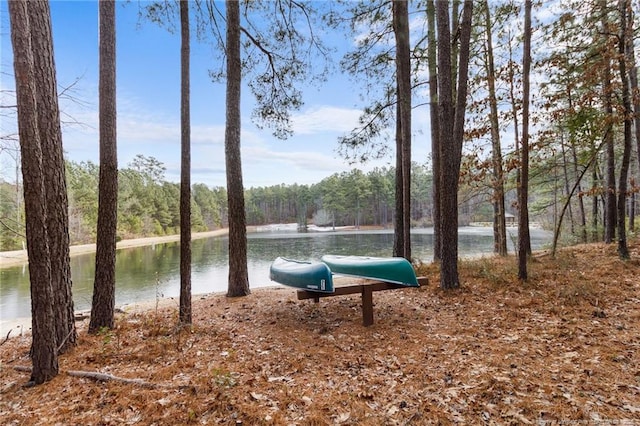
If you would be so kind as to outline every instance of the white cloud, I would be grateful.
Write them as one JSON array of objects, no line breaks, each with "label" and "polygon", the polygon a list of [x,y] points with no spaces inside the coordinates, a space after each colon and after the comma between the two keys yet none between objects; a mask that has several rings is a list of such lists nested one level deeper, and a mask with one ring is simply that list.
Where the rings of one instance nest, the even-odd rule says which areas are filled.
[{"label": "white cloud", "polygon": [[118,139],[121,140],[135,143],[138,142],[148,142],[152,141],[157,142],[180,143],[180,131],[179,127],[171,123],[155,121],[143,118],[133,117],[119,117],[118,122]]},{"label": "white cloud", "polygon": [[360,110],[349,108],[345,108],[329,106],[319,106],[310,109],[300,114],[296,114],[292,115],[292,127],[295,134],[302,135],[336,132],[347,132],[356,127],[358,123],[358,119],[361,114]]},{"label": "white cloud", "polygon": [[204,145],[208,144],[217,145],[224,145],[225,129],[225,125],[212,125],[208,126],[200,125],[196,125],[191,127],[191,141],[192,145]]},{"label": "white cloud", "polygon": [[259,164],[263,163],[278,164],[284,174],[294,170],[301,171],[308,171],[313,170],[326,172],[330,172],[340,168],[342,161],[320,152],[314,151],[291,151],[281,152],[270,149],[265,146],[252,146],[243,149],[243,162],[250,164]]}]

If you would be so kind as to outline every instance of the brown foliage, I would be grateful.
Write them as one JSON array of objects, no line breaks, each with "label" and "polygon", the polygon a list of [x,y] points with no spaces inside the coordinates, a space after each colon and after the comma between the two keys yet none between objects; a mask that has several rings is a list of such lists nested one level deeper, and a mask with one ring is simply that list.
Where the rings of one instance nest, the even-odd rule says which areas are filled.
[{"label": "brown foliage", "polygon": [[[60,358],[61,374],[45,385],[23,389],[29,375],[14,369],[16,365],[28,365],[29,337],[13,338],[0,347],[0,424],[305,424],[482,424],[552,424],[570,420],[594,424],[615,420],[627,425],[640,422],[640,243],[631,243],[632,261],[619,261],[615,245],[583,245],[561,251],[555,259],[541,253],[531,261],[529,282],[518,282],[515,259],[488,258],[462,262],[460,267],[461,289],[447,292],[438,289],[438,271],[432,264],[421,268],[432,284],[420,288],[374,294],[376,324],[363,328],[358,295],[323,299],[320,304],[295,300],[295,290],[282,287],[259,290],[242,299],[211,295],[194,298],[194,328],[178,328],[177,301],[169,301],[169,306],[120,314],[116,329],[96,335],[80,334],[78,346]],[[71,370],[94,371],[125,378],[140,379],[157,387],[73,377],[63,373]]]}]

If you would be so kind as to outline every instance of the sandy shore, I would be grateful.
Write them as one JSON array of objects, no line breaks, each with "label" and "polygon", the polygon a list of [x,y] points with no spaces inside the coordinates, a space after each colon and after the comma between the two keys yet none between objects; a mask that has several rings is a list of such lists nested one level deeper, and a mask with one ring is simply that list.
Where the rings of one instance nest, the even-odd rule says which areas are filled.
[{"label": "sandy shore", "polygon": [[[179,297],[164,297],[153,300],[148,300],[122,304],[115,306],[117,315],[146,314],[151,314],[159,310],[174,309],[177,313],[179,308]],[[29,336],[31,333],[32,321],[31,317],[21,317],[4,320],[0,320],[0,341],[10,338],[21,336]],[[282,291],[288,290],[293,293],[294,289],[281,286],[275,284],[270,286],[252,288],[251,293],[275,292],[275,294],[281,294]],[[209,292],[211,293],[192,294],[192,304],[213,298],[225,296],[226,292]],[[77,326],[86,329],[90,316],[90,310],[75,311]]]},{"label": "sandy shore", "polygon": [[[120,249],[144,246],[179,241],[180,235],[172,235],[170,236],[153,237],[124,240],[117,243],[116,248]],[[27,250],[17,250],[15,251],[6,251],[0,252],[0,269],[14,266],[18,266],[28,262]],[[96,244],[87,244],[83,245],[70,246],[70,256],[92,253],[96,251]],[[192,240],[228,234],[228,228],[192,234]]]}]

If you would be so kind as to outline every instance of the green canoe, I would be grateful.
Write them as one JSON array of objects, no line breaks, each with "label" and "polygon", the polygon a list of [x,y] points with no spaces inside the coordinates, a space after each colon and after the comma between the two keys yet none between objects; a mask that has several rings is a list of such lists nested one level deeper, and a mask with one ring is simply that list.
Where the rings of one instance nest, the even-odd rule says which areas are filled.
[{"label": "green canoe", "polygon": [[334,289],[331,271],[325,263],[320,262],[295,260],[279,257],[274,260],[270,267],[270,279],[281,284],[306,290],[329,293],[333,293]]},{"label": "green canoe", "polygon": [[332,273],[337,274],[372,279],[413,287],[419,286],[413,267],[405,258],[399,257],[391,257],[387,258],[377,257],[353,256],[325,255],[321,259],[330,269]]}]

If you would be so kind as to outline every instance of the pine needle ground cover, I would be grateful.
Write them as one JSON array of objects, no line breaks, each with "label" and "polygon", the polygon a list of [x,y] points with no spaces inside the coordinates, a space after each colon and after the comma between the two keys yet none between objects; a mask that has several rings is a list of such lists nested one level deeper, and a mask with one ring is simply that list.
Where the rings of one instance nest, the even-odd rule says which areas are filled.
[{"label": "pine needle ground cover", "polygon": [[631,242],[632,261],[619,261],[614,245],[582,245],[562,250],[555,258],[538,253],[530,263],[530,281],[518,282],[515,258],[487,258],[461,262],[462,289],[448,293],[437,288],[438,272],[434,266],[423,267],[419,274],[429,276],[430,284],[421,288],[374,293],[375,325],[362,327],[359,295],[323,299],[319,304],[296,300],[295,290],[282,287],[254,290],[249,297],[230,299],[217,294],[194,297],[194,326],[190,329],[177,329],[177,300],[166,300],[119,315],[116,329],[88,336],[85,323],[79,323],[79,345],[60,358],[60,375],[47,384],[24,389],[29,373],[17,367],[29,367],[30,336],[12,337],[0,346],[0,423],[21,425],[80,424],[111,425],[216,424],[351,425],[436,424],[640,424],[640,244]]}]

